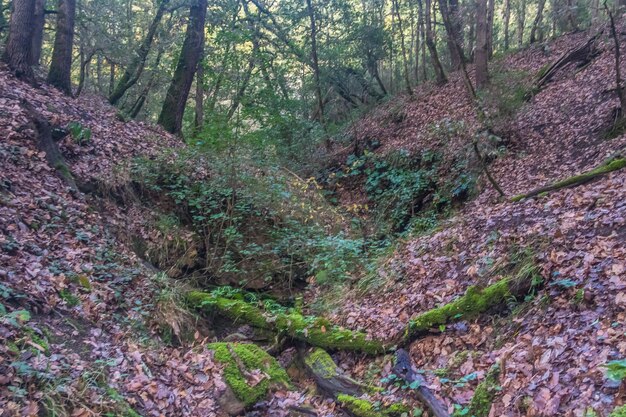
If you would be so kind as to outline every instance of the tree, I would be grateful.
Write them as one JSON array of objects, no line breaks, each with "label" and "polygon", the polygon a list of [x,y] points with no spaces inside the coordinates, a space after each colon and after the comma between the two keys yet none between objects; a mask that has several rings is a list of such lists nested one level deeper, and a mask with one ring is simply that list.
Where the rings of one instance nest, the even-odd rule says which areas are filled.
[{"label": "tree", "polygon": [[488,84],[488,33],[487,0],[477,0],[476,5],[476,41],[475,66],[476,88],[480,90]]},{"label": "tree", "polygon": [[323,125],[324,121],[324,103],[322,95],[320,73],[317,46],[317,30],[315,14],[312,3],[312,0],[306,0],[307,12],[310,22],[311,52],[311,62],[314,75],[315,85],[315,94],[318,108],[317,111],[318,119]]},{"label": "tree", "polygon": [[2,58],[7,64],[16,77],[32,83],[34,83],[34,74],[30,64],[31,60],[32,36],[32,28],[34,19],[35,7],[35,0],[21,0],[13,2],[13,10],[11,14],[9,29],[9,35],[4,53]]},{"label": "tree", "polygon": [[400,35],[401,45],[401,49],[403,65],[404,75],[407,93],[411,96],[413,93],[411,87],[409,72],[407,54],[406,50],[405,41],[401,16],[399,8],[398,0],[393,0],[392,6],[395,11],[398,23],[398,28]]},{"label": "tree", "polygon": [[[429,50],[432,65],[435,72],[437,85],[442,85],[446,83],[447,79],[439,58],[435,41],[434,42],[433,24],[431,18],[431,6],[432,8],[431,0],[425,0],[425,4],[424,11],[426,44]],[[419,7],[422,8],[422,0],[418,0]]]},{"label": "tree", "polygon": [[[533,22],[530,35],[530,43],[535,43],[538,39],[540,42],[543,38],[543,32],[541,29],[541,25],[543,16],[543,12],[545,5],[545,0],[538,0],[538,6],[537,13]],[[537,38],[537,33],[539,35]]]},{"label": "tree", "polygon": [[523,40],[525,24],[526,10],[526,0],[519,0],[517,14],[517,45],[520,49],[523,45]]},{"label": "tree", "polygon": [[439,0],[440,9],[447,35],[447,42],[451,59],[451,67],[454,71],[460,69],[462,61],[465,60],[462,47],[462,26],[459,14],[458,5],[458,0]]},{"label": "tree", "polygon": [[47,82],[54,86],[66,94],[71,96],[71,75],[72,53],[74,32],[75,14],[76,4],[75,0],[59,0],[57,12],[57,26],[53,51]]},{"label": "tree", "polygon": [[141,75],[145,67],[146,60],[152,45],[155,34],[164,13],[169,0],[161,0],[156,13],[151,23],[147,33],[142,43],[131,62],[125,70],[122,76],[119,80],[113,92],[109,97],[109,102],[114,105],[121,99],[125,92],[137,82]]},{"label": "tree", "polygon": [[190,7],[189,18],[185,38],[174,74],[164,100],[161,112],[159,116],[158,123],[168,131],[175,134],[180,134],[182,129],[182,120],[188,96],[198,64],[203,47],[204,39],[204,27],[206,18],[207,6],[207,0],[194,0]]},{"label": "tree", "polygon": [[504,25],[504,50],[508,50],[510,46],[510,26],[511,4],[510,6],[511,0],[504,0],[503,27]]}]

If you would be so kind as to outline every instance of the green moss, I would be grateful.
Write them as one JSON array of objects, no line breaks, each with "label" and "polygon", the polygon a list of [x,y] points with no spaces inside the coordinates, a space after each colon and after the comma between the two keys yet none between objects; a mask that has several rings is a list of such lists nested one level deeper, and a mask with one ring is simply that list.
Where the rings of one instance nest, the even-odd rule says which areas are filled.
[{"label": "green moss", "polygon": [[470,286],[464,295],[450,303],[424,313],[409,322],[406,333],[406,337],[410,338],[414,335],[423,332],[439,325],[443,325],[454,319],[462,318],[466,319],[474,317],[492,307],[505,301],[511,294],[509,286],[509,279],[503,279],[483,289],[476,286]]},{"label": "green moss", "polygon": [[500,368],[498,364],[494,364],[488,372],[484,381],[479,384],[475,391],[472,399],[469,405],[469,415],[476,417],[488,417],[494,398],[500,388],[498,384],[498,379],[500,372]]},{"label": "green moss", "polygon": [[610,417],[626,417],[626,405],[622,405],[622,406],[617,407],[613,410],[609,416]]},{"label": "green moss", "polygon": [[[226,364],[224,371],[224,376],[225,380],[238,399],[242,401],[246,407],[253,405],[266,396],[271,388],[278,386],[287,387],[291,384],[289,378],[286,372],[278,363],[278,362],[259,347],[253,344],[239,343],[215,343],[208,345],[208,348],[215,351],[215,358],[218,362]],[[259,370],[267,376],[253,386],[250,385],[241,371],[229,348],[229,345],[244,365],[249,372]]]},{"label": "green moss", "polygon": [[270,330],[284,334],[294,339],[300,340],[315,346],[331,349],[337,349],[359,351],[371,354],[383,353],[388,349],[382,342],[368,339],[366,334],[362,332],[346,330],[333,325],[328,320],[311,316],[304,316],[295,312],[289,313],[284,312],[269,313],[243,300],[229,299],[198,291],[193,291],[187,294],[187,301],[192,306],[210,312],[216,312],[229,318],[236,322],[246,323],[258,328]]},{"label": "green moss", "polygon": [[74,307],[80,304],[80,299],[73,294],[71,292],[69,289],[62,289],[59,294],[62,300],[67,301],[66,302],[69,307]]},{"label": "green moss", "polygon": [[357,417],[391,417],[400,416],[405,413],[408,415],[410,408],[401,403],[395,403],[389,406],[388,408],[380,409],[373,404],[368,400],[344,394],[340,394],[337,396],[337,400],[341,405],[341,406],[347,410],[353,415]]},{"label": "green moss", "polygon": [[64,178],[69,180],[73,179],[73,175],[68,167],[65,163],[60,161],[55,164],[54,167],[61,175]]},{"label": "green moss", "polygon": [[122,417],[141,417],[141,415],[134,410],[126,401],[124,398],[118,391],[111,387],[107,387],[106,390],[108,396],[117,403],[117,405],[121,414],[115,414]]},{"label": "green moss", "polygon": [[336,375],[336,371],[337,367],[330,355],[322,349],[314,349],[311,353],[306,356],[305,362],[310,368],[315,369],[317,374],[326,379],[331,378]]}]

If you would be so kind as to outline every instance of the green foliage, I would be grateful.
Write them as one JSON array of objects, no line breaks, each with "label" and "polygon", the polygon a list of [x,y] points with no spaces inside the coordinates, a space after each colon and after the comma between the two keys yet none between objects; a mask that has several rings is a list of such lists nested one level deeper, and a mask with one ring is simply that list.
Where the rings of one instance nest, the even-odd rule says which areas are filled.
[{"label": "green foliage", "polygon": [[[263,285],[278,284],[284,285],[322,271],[333,281],[339,281],[358,268],[363,252],[363,242],[350,236],[350,226],[326,201],[320,193],[314,180],[305,181],[280,169],[246,157],[212,156],[197,148],[192,148],[175,158],[164,158],[156,161],[136,160],[133,169],[134,177],[150,191],[168,196],[176,207],[173,215],[162,217],[156,226],[165,230],[187,221],[205,246],[200,251],[203,258],[205,270],[213,276],[236,285],[246,285],[252,280]],[[209,175],[200,174],[205,170],[211,170]]]},{"label": "green foliage", "polygon": [[92,133],[91,129],[84,126],[79,122],[74,121],[69,123],[67,127],[72,137],[73,141],[77,144],[81,146],[87,145],[91,143],[91,139]]},{"label": "green foliage", "polygon": [[604,367],[607,369],[606,374],[608,378],[617,381],[621,381],[626,378],[626,358],[621,360],[616,360],[608,362]]},{"label": "green foliage", "polygon": [[487,373],[485,378],[478,386],[475,391],[469,406],[467,415],[475,417],[488,417],[494,399],[496,395],[501,389],[498,383],[498,378],[500,374],[500,368],[499,364],[494,364]]},{"label": "green foliage", "polygon": [[502,131],[510,120],[511,120],[534,93],[533,79],[531,75],[524,71],[516,70],[506,70],[503,68],[499,68],[491,72],[490,83],[488,87],[480,92],[480,99],[485,107],[489,124],[495,131]]}]

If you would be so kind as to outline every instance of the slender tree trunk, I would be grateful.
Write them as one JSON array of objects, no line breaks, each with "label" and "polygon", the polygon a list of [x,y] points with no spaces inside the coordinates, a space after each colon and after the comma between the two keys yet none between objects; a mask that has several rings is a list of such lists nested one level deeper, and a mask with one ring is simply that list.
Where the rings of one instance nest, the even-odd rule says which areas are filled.
[{"label": "slender tree trunk", "polygon": [[616,89],[620,104],[621,117],[624,118],[624,113],[626,110],[626,95],[623,88],[622,83],[620,67],[621,54],[620,49],[619,39],[615,24],[615,21],[612,13],[609,9],[605,2],[605,7],[608,15],[610,23],[611,33],[614,43],[615,73],[615,77]]},{"label": "slender tree trunk", "polygon": [[485,87],[488,83],[488,38],[487,0],[477,0],[476,19],[476,41],[475,66],[476,88],[479,90]]},{"label": "slender tree trunk", "polygon": [[475,15],[476,7],[475,0],[472,0],[471,5],[469,9],[469,16],[468,51],[468,58],[469,62],[474,62],[476,34],[476,19]]},{"label": "slender tree trunk", "polygon": [[519,0],[519,4],[517,16],[517,43],[519,49],[523,46],[523,39],[525,24],[526,0]]},{"label": "slender tree trunk", "polygon": [[425,40],[426,38],[425,31],[424,12],[423,14],[422,0],[417,0],[418,4],[418,15],[419,33],[421,41],[420,49],[421,51],[422,81],[427,81],[426,55],[426,44]]},{"label": "slender tree trunk", "polygon": [[460,35],[461,29],[458,23],[458,4],[457,0],[439,0],[439,6],[447,36],[447,43],[451,59],[451,66],[452,70],[456,70],[460,69],[461,65],[465,58],[462,49],[461,37]]},{"label": "slender tree trunk", "polygon": [[180,134],[182,129],[182,121],[189,92],[200,57],[204,41],[204,30],[207,8],[207,0],[194,0],[190,8],[190,15],[185,38],[176,69],[171,83],[166,95],[158,121],[158,123],[168,131],[175,134]]},{"label": "slender tree trunk", "polygon": [[202,61],[200,59],[196,73],[196,81],[195,104],[195,109],[194,128],[197,133],[202,127],[204,123],[204,70]]},{"label": "slender tree trunk", "polygon": [[511,8],[510,6],[511,0],[504,0],[503,27],[504,25],[504,50],[508,50],[510,46],[510,22]]},{"label": "slender tree trunk", "polygon": [[[430,53],[432,65],[435,72],[437,85],[442,85],[446,83],[447,79],[439,58],[435,42],[433,38],[433,25],[431,19],[431,6],[432,8],[431,0],[425,0],[424,14],[426,30],[426,43]],[[418,3],[421,5],[421,1]]]},{"label": "slender tree trunk", "polygon": [[401,48],[403,63],[404,75],[407,93],[411,96],[413,93],[410,81],[409,71],[405,40],[400,12],[399,7],[398,0],[393,0],[393,4],[395,7],[395,11],[398,23],[398,29],[400,34]]},{"label": "slender tree trunk", "polygon": [[57,12],[57,27],[50,69],[48,75],[47,82],[59,89],[67,95],[72,95],[71,82],[71,69],[74,31],[75,13],[76,4],[74,0],[59,0]]},{"label": "slender tree trunk", "polygon": [[88,68],[95,52],[95,50],[87,54],[81,49],[81,60],[80,75],[79,84],[75,96],[78,97],[82,92],[84,88],[85,83],[89,73]]},{"label": "slender tree trunk", "polygon": [[322,94],[320,71],[319,66],[317,50],[317,30],[315,14],[312,3],[312,0],[306,0],[307,10],[310,22],[311,48],[311,56],[312,68],[314,73],[315,87],[315,93],[318,109],[317,113],[319,122],[324,125],[324,104]]},{"label": "slender tree trunk", "polygon": [[14,1],[10,20],[9,35],[2,59],[7,63],[9,67],[16,77],[32,83],[35,83],[33,70],[30,65],[31,59],[32,37],[32,28],[34,20],[35,4],[35,0],[21,0]]},{"label": "slender tree trunk", "polygon": [[[545,5],[545,0],[538,0],[538,8],[537,13],[533,22],[530,35],[530,44],[534,43],[538,40],[541,41],[543,37],[541,27],[543,16],[543,12]],[[539,37],[536,36],[539,32]]]},{"label": "slender tree trunk", "polygon": [[33,29],[30,62],[31,65],[39,65],[40,61],[42,48],[43,38],[43,34],[45,22],[45,12],[44,8],[45,4],[45,0],[35,0],[35,13],[33,23]]},{"label": "slender tree trunk", "polygon": [[128,67],[125,70],[113,92],[109,98],[109,102],[114,105],[120,100],[126,91],[138,81],[145,67],[145,63],[152,45],[155,34],[164,13],[169,0],[161,0],[156,13],[151,23],[148,31],[142,43]]},{"label": "slender tree trunk", "polygon": [[487,28],[487,42],[488,56],[490,60],[493,55],[494,50],[493,46],[494,40],[494,24],[495,4],[495,0],[488,0]]}]

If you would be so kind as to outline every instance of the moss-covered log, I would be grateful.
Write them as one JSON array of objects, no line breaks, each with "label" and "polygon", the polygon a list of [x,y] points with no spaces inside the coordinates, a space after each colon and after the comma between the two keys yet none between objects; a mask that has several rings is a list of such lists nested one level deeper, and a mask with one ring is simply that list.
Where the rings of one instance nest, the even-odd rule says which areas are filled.
[{"label": "moss-covered log", "polygon": [[[229,387],[244,408],[253,405],[265,397],[273,388],[284,388],[290,386],[290,380],[285,370],[280,366],[276,360],[259,347],[253,344],[241,343],[213,343],[208,345],[208,349],[214,350],[215,360],[225,365],[224,372],[224,378]],[[236,410],[238,406],[230,407]]]},{"label": "moss-covered log", "polygon": [[396,403],[387,407],[377,406],[363,395],[375,392],[377,388],[369,387],[347,376],[335,363],[330,355],[322,349],[314,348],[305,352],[301,352],[302,360],[307,370],[314,378],[318,387],[325,394],[335,399],[348,414],[357,417],[386,417],[399,416],[403,413],[408,412],[408,407],[400,403]]},{"label": "moss-covered log", "polygon": [[198,291],[193,291],[187,294],[188,303],[193,307],[216,313],[229,318],[235,322],[239,321],[257,328],[270,330],[293,339],[299,340],[311,345],[327,349],[358,351],[370,354],[377,354],[386,352],[391,347],[379,341],[372,340],[363,332],[347,330],[334,325],[327,320],[311,316],[304,316],[295,312],[273,313],[265,311],[257,306],[242,300],[222,298],[209,293]]},{"label": "moss-covered log", "polygon": [[568,187],[584,184],[596,178],[609,173],[626,167],[626,158],[615,158],[605,163],[594,169],[568,178],[540,188],[535,189],[527,193],[518,195],[511,198],[511,201],[516,202],[545,193]]},{"label": "moss-covered log", "polygon": [[495,306],[503,304],[512,297],[518,297],[526,295],[537,282],[540,277],[537,272],[536,267],[530,265],[520,269],[514,277],[505,278],[489,286],[482,288],[478,286],[470,286],[462,296],[451,302],[423,313],[415,318],[410,320],[406,328],[403,339],[399,344],[405,346],[427,331],[438,326],[446,324],[455,320],[463,319],[465,320],[473,318]]},{"label": "moss-covered log", "polygon": [[366,391],[367,387],[347,376],[339,369],[329,354],[321,348],[315,348],[311,351],[303,354],[303,361],[308,371],[312,375],[320,389],[326,394],[335,398],[339,394],[356,395],[360,395]]}]

